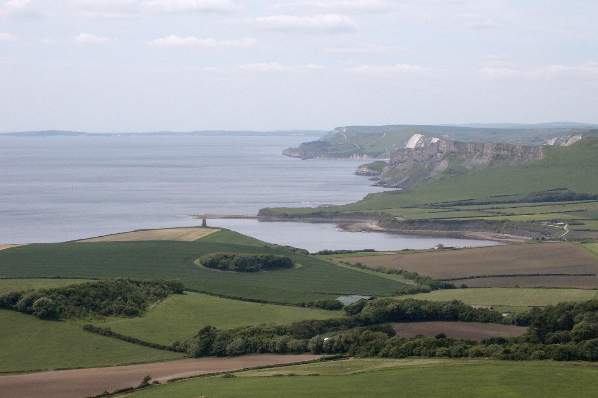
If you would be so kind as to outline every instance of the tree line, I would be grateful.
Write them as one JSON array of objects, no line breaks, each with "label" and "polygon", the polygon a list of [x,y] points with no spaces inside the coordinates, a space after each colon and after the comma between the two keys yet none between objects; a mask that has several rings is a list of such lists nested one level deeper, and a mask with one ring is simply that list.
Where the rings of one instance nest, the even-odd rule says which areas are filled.
[{"label": "tree line", "polygon": [[180,282],[160,281],[138,281],[130,279],[115,279],[83,283],[59,288],[17,292],[11,292],[0,295],[0,308],[12,310],[33,315],[41,319],[47,319],[54,320],[58,319],[81,318],[93,316],[140,316],[148,306],[167,297],[172,294],[183,294],[183,286]]}]

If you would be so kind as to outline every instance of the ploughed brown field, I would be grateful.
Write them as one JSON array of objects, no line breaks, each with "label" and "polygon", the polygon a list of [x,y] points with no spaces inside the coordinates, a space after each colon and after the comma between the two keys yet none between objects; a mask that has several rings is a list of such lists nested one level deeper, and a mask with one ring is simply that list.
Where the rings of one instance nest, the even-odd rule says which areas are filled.
[{"label": "ploughed brown field", "polygon": [[394,324],[394,328],[398,335],[403,337],[427,336],[431,337],[443,334],[448,337],[468,340],[479,341],[492,337],[516,337],[524,335],[527,331],[527,328],[518,326],[497,324],[472,322],[448,322],[437,321],[433,322],[421,322],[399,323]]},{"label": "ploughed brown field", "polygon": [[195,241],[218,231],[219,229],[195,227],[191,227],[187,228],[173,228],[165,229],[143,230],[114,234],[82,240],[82,242],[116,242],[139,241],[160,241],[164,240],[171,241]]},{"label": "ploughed brown field", "polygon": [[244,369],[289,364],[294,364],[319,359],[317,355],[253,355],[244,357],[226,358],[216,358],[188,359],[166,362],[115,367],[56,371],[14,375],[0,376],[0,397],[5,398],[77,398],[100,395],[105,391],[111,392],[121,389],[138,386],[147,374],[161,383],[174,379],[196,376],[206,374],[237,371]]},{"label": "ploughed brown field", "polygon": [[3,250],[8,249],[14,247],[18,246],[17,245],[5,244],[0,244],[0,250]]},{"label": "ploughed brown field", "polygon": [[[540,287],[598,287],[598,259],[579,245],[568,243],[545,243],[541,244],[522,244],[455,250],[445,250],[373,256],[348,257],[344,260],[354,263],[361,263],[373,268],[380,267],[391,269],[399,269],[414,272],[440,280],[465,279],[455,282],[477,287],[535,286]],[[555,274],[572,276],[569,278],[549,276],[545,274]],[[533,277],[511,277],[514,275],[542,275]],[[482,279],[466,279],[473,276],[493,277]],[[510,276],[504,279],[496,276]]]}]

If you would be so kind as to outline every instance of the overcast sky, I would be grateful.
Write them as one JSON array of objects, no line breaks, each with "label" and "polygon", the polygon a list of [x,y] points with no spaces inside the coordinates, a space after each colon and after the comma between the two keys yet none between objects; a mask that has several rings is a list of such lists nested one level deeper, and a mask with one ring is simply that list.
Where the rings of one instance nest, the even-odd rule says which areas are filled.
[{"label": "overcast sky", "polygon": [[0,131],[59,129],[100,131],[198,130],[203,129],[323,129],[352,124],[512,122],[575,121],[598,122],[598,0],[587,0],[237,0],[0,0]]}]

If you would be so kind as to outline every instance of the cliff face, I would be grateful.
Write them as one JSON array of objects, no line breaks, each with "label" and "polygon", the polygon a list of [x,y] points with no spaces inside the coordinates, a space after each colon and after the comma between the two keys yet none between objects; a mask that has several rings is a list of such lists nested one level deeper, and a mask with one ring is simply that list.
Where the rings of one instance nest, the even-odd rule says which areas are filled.
[{"label": "cliff face", "polygon": [[499,166],[516,165],[544,158],[544,147],[498,143],[467,143],[414,134],[407,143],[405,147],[395,151],[391,154],[391,158],[381,175],[380,184],[390,186],[402,188],[408,188],[419,182],[439,176],[461,174],[470,170]]}]

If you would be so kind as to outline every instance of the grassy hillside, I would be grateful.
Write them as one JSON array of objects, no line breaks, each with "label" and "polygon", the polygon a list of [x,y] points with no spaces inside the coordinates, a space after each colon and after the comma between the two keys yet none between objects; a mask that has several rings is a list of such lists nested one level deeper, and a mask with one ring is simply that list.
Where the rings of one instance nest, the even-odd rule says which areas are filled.
[{"label": "grassy hillside", "polygon": [[598,367],[572,364],[540,363],[523,363],[484,361],[452,361],[431,359],[398,361],[382,360],[356,360],[321,363],[242,373],[235,378],[211,377],[192,380],[152,388],[131,395],[136,398],[168,397],[177,398],[193,398],[202,397],[225,398],[234,397],[261,398],[280,397],[282,391],[287,398],[331,398],[342,397],[353,398],[372,397],[387,398],[416,397],[439,398],[494,398],[498,397],[527,398],[595,396],[598,392],[598,384],[594,382],[598,374]]},{"label": "grassy hillside", "polygon": [[125,335],[135,337],[145,341],[168,345],[176,341],[182,341],[197,333],[204,326],[212,326],[222,329],[229,329],[244,326],[263,324],[286,324],[301,320],[322,319],[340,317],[340,312],[255,303],[221,298],[195,293],[188,293],[182,295],[171,296],[152,308],[141,318],[115,318],[96,324],[103,327],[108,327],[114,331]]},{"label": "grassy hillside", "polygon": [[[406,191],[393,191],[371,194],[359,202],[346,205],[317,208],[283,208],[263,210],[261,214],[269,216],[305,217],[309,216],[330,217],[358,213],[384,213],[403,219],[473,219],[527,221],[547,221],[555,220],[571,222],[571,231],[587,230],[598,231],[598,209],[595,201],[585,201],[581,200],[544,203],[545,208],[539,210],[537,198],[550,194],[549,190],[557,190],[561,193],[572,192],[597,195],[598,191],[598,163],[595,158],[598,151],[598,138],[587,138],[571,147],[548,147],[544,159],[523,165],[488,169],[422,183]],[[480,203],[492,202],[484,207]],[[527,209],[517,209],[527,205]]]},{"label": "grassy hillside", "polygon": [[0,372],[13,372],[33,370],[71,368],[105,366],[165,360],[180,358],[181,354],[153,349],[123,342],[118,340],[96,335],[83,331],[79,325],[71,322],[60,322],[42,321],[32,316],[4,310],[0,310],[0,366]]},{"label": "grassy hillside", "polygon": [[[294,253],[284,248],[271,246],[224,230],[196,242],[161,241],[157,242],[124,242],[35,244],[0,252],[0,277],[38,277],[101,278],[127,277],[135,279],[163,279],[181,281],[188,289],[235,297],[286,303],[298,303],[330,298],[345,294],[390,295],[404,285],[398,282],[373,275],[368,275],[332,264],[312,256]],[[288,254],[298,266],[293,269],[251,273],[224,272],[211,270],[199,266],[194,262],[201,256],[216,252]]]}]

